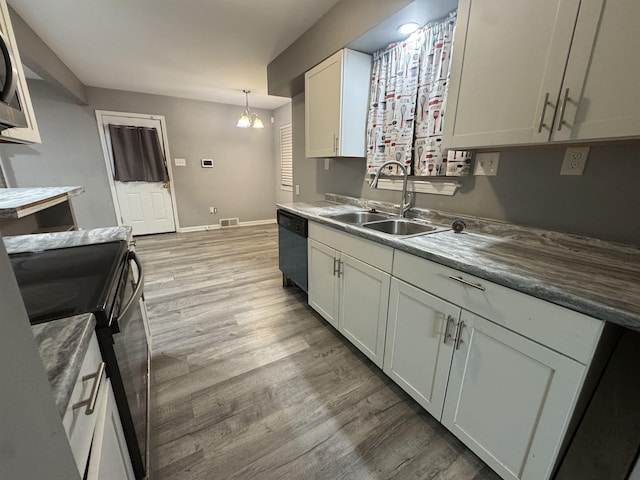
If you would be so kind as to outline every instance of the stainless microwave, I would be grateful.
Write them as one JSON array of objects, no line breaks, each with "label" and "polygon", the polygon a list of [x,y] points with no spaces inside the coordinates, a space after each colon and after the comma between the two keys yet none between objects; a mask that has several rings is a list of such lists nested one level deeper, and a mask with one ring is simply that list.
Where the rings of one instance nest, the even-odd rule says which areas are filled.
[{"label": "stainless microwave", "polygon": [[27,122],[26,117],[19,99],[17,91],[18,72],[15,60],[15,56],[12,51],[10,45],[7,41],[4,34],[0,31],[0,130],[16,127],[27,127]]}]

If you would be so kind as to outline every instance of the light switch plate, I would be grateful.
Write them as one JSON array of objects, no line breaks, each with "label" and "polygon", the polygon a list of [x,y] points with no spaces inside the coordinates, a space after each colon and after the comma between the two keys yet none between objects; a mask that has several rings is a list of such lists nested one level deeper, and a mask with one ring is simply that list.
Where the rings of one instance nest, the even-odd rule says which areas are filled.
[{"label": "light switch plate", "polygon": [[186,166],[186,159],[182,158],[175,158],[174,161],[175,166]]},{"label": "light switch plate", "polygon": [[571,147],[566,149],[564,158],[560,172],[560,175],[582,175],[584,171],[590,148],[587,146],[585,147]]},{"label": "light switch plate", "polygon": [[497,173],[499,163],[500,153],[498,152],[489,152],[485,153],[476,153],[474,175],[494,176],[498,174]]}]

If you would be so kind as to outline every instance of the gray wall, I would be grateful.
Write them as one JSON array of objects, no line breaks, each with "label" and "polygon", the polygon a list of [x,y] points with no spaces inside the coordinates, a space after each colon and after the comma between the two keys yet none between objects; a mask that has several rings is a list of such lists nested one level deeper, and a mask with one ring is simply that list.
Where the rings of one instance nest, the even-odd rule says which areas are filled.
[{"label": "gray wall", "polygon": [[78,223],[81,228],[89,228],[115,225],[117,222],[109,189],[105,163],[99,139],[95,115],[93,109],[81,106],[42,80],[29,80],[28,84],[42,140],[42,144],[26,145],[0,144],[0,156],[8,185],[13,187],[83,185],[86,191],[72,200]]},{"label": "gray wall", "polygon": [[274,124],[273,125],[273,135],[275,174],[275,181],[276,203],[289,203],[293,201],[293,196],[292,191],[284,190],[281,187],[280,183],[281,179],[280,160],[280,127],[291,123],[291,104],[290,102],[273,111]]},{"label": "gray wall", "polygon": [[[191,227],[218,224],[220,218],[238,217],[241,222],[275,219],[276,168],[274,133],[278,124],[271,124],[272,111],[255,109],[265,123],[265,129],[239,129],[234,126],[243,107],[162,96],[93,88],[87,88],[90,106],[80,106],[44,81],[28,81],[42,139],[42,145],[0,145],[0,158],[10,187],[82,185],[86,191],[72,200],[80,228],[89,228],[113,225],[117,223],[95,116],[95,109],[164,115],[166,119],[171,159],[186,158],[187,167],[172,167],[180,227]],[[285,107],[276,116],[281,123],[290,122],[290,114]],[[214,169],[202,169],[200,158],[214,158]],[[211,205],[219,210],[215,216],[208,213]]]},{"label": "gray wall", "polygon": [[[640,210],[640,190],[637,185],[640,174],[640,143],[592,146],[583,176],[560,176],[559,172],[565,148],[561,147],[546,147],[514,149],[501,152],[498,175],[494,177],[469,177],[462,179],[463,187],[452,197],[422,194],[417,195],[416,206],[507,221],[511,223],[629,243],[640,244],[640,224],[637,217]],[[300,195],[295,197],[295,201],[312,201],[324,198],[326,192],[399,203],[400,191],[371,190],[365,182],[365,159],[332,159],[330,170],[324,170],[324,159],[307,159],[304,155],[304,94],[293,98],[292,112],[294,125],[294,184],[300,184]]]},{"label": "gray wall", "polygon": [[[180,227],[187,227],[217,224],[220,218],[238,217],[241,222],[262,220],[275,218],[275,172],[273,154],[273,126],[270,122],[271,111],[256,109],[265,124],[265,129],[241,129],[234,127],[244,107],[170,97],[88,87],[89,106],[96,109],[162,115],[166,117],[167,130]],[[214,158],[214,169],[203,169],[200,164],[201,158]],[[174,167],[173,158],[186,158],[187,167]],[[208,210],[210,206],[218,208],[218,215],[211,215]]]},{"label": "gray wall", "polygon": [[[336,3],[327,13],[285,50],[269,63],[267,69],[269,94],[290,97],[300,94],[304,89],[304,73],[309,69],[370,30],[404,7],[410,4],[412,0],[343,0]],[[380,46],[390,42],[381,41]]]}]

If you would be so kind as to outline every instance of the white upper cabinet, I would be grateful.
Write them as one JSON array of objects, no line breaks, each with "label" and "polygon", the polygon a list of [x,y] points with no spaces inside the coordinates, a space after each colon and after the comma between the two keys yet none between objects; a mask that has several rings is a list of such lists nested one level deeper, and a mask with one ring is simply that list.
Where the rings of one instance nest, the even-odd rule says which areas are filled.
[{"label": "white upper cabinet", "polygon": [[582,0],[564,80],[561,101],[567,98],[561,125],[556,119],[552,139],[559,141],[639,137],[640,133],[640,64],[637,59],[640,48],[640,34],[638,23],[640,16],[640,2],[636,0]]},{"label": "white upper cabinet", "polygon": [[640,67],[631,59],[640,46],[635,23],[640,14],[640,2],[631,0],[474,0],[460,0],[443,144],[448,148],[465,148],[607,139],[640,136],[640,92],[635,87],[640,79]]},{"label": "white upper cabinet", "polygon": [[366,121],[368,110],[369,86],[371,71],[371,56],[343,48],[305,74],[305,154],[307,158],[322,157],[365,157],[365,146]]},{"label": "white upper cabinet", "polygon": [[16,91],[20,105],[26,117],[27,126],[23,128],[14,128],[6,129],[0,132],[0,143],[6,142],[19,143],[41,143],[40,136],[35,116],[22,65],[9,14],[5,0],[0,0],[0,29],[6,41],[12,52],[13,58],[17,73]]}]

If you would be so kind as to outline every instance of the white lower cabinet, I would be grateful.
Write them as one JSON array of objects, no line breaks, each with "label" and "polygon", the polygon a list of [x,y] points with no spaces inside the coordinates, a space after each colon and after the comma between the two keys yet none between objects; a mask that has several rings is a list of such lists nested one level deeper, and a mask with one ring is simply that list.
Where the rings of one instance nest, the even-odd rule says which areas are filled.
[{"label": "white lower cabinet", "polygon": [[393,249],[312,223],[309,223],[308,257],[308,303],[324,318],[378,366],[382,367],[384,352],[390,280],[392,276],[382,269],[390,270],[393,256]]},{"label": "white lower cabinet", "polygon": [[106,376],[96,334],[93,332],[75,385],[72,392],[67,411],[62,419],[80,476],[87,474],[84,478],[88,480],[100,479],[109,480],[131,480],[135,479],[111,383]]},{"label": "white lower cabinet", "polygon": [[452,363],[442,419],[442,423],[490,466],[505,479],[523,479],[537,480],[549,478],[555,457],[557,453],[585,372],[585,366],[573,360],[483,318],[463,310],[460,318],[459,331]]},{"label": "white lower cabinet", "polygon": [[313,308],[335,328],[338,329],[338,304],[339,286],[336,275],[338,257],[339,253],[334,249],[314,240],[309,240],[308,247],[308,303]]},{"label": "white lower cabinet", "polygon": [[86,480],[110,480],[114,479],[125,480],[136,480],[133,471],[113,392],[109,380],[107,380],[100,394],[98,416],[94,433],[91,454],[89,459]]},{"label": "white lower cabinet", "polygon": [[460,314],[460,308],[393,277],[391,283],[384,363],[383,371],[399,385],[436,419],[441,419],[453,351],[453,341]]},{"label": "white lower cabinet", "polygon": [[382,367],[385,342],[385,334],[387,319],[387,310],[389,297],[390,275],[345,254],[341,254],[340,263],[340,285],[338,330],[379,367]]},{"label": "white lower cabinet", "polygon": [[392,379],[502,477],[509,480],[545,480],[550,478],[587,372],[602,332],[604,322],[439,264],[332,229],[309,223],[309,304],[370,358]]}]

